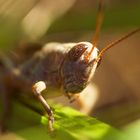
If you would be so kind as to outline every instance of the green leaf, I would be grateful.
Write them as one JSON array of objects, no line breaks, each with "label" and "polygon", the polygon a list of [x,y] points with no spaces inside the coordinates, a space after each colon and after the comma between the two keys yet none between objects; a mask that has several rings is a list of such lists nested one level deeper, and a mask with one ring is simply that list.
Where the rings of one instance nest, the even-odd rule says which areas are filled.
[{"label": "green leaf", "polygon": [[124,132],[126,133],[129,138],[129,140],[133,140],[131,139],[136,140],[140,140],[140,120],[138,120],[130,124],[125,127]]},{"label": "green leaf", "polygon": [[40,139],[45,140],[45,139],[49,140],[53,139],[54,140],[66,140],[64,139],[71,140],[78,140],[76,139],[85,140],[114,140],[119,138],[120,139],[125,139],[126,137],[123,133],[108,125],[94,118],[87,116],[86,116],[75,110],[71,108],[58,105],[53,105],[54,109],[55,108],[54,112],[55,116],[54,131],[52,134],[49,133],[47,127],[47,122],[48,122],[46,117],[39,114],[22,105],[15,101],[14,106],[12,118],[7,122],[9,130],[17,135],[21,138],[29,140],[36,140]]}]

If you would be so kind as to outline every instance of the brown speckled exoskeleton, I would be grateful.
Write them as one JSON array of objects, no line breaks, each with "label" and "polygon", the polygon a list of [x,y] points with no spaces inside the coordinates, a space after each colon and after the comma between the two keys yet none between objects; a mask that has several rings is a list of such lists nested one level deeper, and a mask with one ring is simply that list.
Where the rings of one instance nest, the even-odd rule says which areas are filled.
[{"label": "brown speckled exoskeleton", "polygon": [[[45,110],[48,115],[49,130],[52,131],[53,129],[52,125],[54,121],[53,113],[49,106],[47,102],[42,95],[42,92],[46,91],[47,97],[51,97],[58,96],[64,94],[70,99],[74,95],[81,92],[88,84],[93,76],[96,69],[101,59],[102,55],[107,50],[126,38],[139,31],[140,31],[140,28],[137,29],[131,32],[117,40],[106,46],[102,51],[98,51],[97,47],[97,43],[98,37],[99,32],[103,17],[102,4],[101,0],[100,1],[98,11],[96,27],[95,34],[93,38],[92,44],[88,42],[70,43],[49,43],[40,50],[33,54],[33,56],[29,58],[26,56],[29,54],[26,54],[28,51],[24,54],[26,57],[24,63],[19,64],[14,61],[10,58],[8,58],[2,54],[0,56],[0,95],[2,98],[4,110],[4,114],[1,123],[1,130],[6,118],[8,114],[9,107],[10,105],[8,100],[11,94],[18,90],[20,92],[27,93],[31,93],[35,95],[39,101],[43,106]],[[54,89],[58,92],[55,96],[53,93]]]}]

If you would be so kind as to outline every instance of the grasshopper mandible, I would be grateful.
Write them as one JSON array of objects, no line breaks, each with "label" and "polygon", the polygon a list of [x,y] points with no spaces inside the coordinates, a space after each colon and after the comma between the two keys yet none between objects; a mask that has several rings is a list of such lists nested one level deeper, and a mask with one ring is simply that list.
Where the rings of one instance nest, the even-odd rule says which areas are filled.
[{"label": "grasshopper mandible", "polygon": [[[50,43],[46,45],[40,50],[35,53],[32,57],[23,63],[15,66],[11,59],[6,57],[1,54],[0,61],[0,66],[1,70],[0,77],[0,90],[1,94],[0,95],[3,99],[4,113],[1,124],[3,127],[9,108],[10,104],[9,104],[8,100],[11,94],[15,92],[18,88],[18,91],[26,93],[31,93],[35,95],[40,103],[42,104],[48,116],[49,131],[53,131],[53,126],[54,118],[53,113],[50,107],[47,102],[43,97],[42,92],[46,91],[48,96],[51,97],[58,96],[64,94],[70,99],[76,94],[82,92],[88,84],[93,76],[95,71],[101,60],[102,55],[109,49],[117,44],[140,30],[139,28],[129,33],[117,40],[113,42],[106,46],[103,50],[99,51],[97,47],[97,43],[100,30],[103,18],[103,4],[102,0],[100,0],[99,3],[97,18],[96,24],[96,28],[92,43],[87,42],[71,43]],[[58,93],[57,95],[53,95],[53,89],[57,89]]]}]

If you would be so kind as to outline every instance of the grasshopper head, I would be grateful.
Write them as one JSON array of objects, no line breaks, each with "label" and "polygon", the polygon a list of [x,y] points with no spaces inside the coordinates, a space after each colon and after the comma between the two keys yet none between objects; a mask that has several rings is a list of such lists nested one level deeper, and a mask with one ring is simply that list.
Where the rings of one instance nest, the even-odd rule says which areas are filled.
[{"label": "grasshopper head", "polygon": [[67,93],[78,93],[82,91],[86,86],[89,82],[94,73],[97,66],[98,61],[96,61],[98,54],[98,50],[95,46],[93,50],[93,46],[91,43],[87,42],[82,42],[78,43],[70,49],[70,50],[67,54],[65,59],[62,65],[61,74],[63,81],[64,91]]}]

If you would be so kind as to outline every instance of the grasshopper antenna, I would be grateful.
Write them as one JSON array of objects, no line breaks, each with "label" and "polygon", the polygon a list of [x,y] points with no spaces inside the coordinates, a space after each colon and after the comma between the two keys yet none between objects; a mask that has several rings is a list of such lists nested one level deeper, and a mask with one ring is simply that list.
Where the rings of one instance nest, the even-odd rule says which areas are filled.
[{"label": "grasshopper antenna", "polygon": [[98,62],[104,53],[109,49],[113,47],[122,41],[131,36],[139,31],[140,31],[140,28],[138,28],[125,35],[118,39],[113,42],[112,42],[109,44],[103,49],[102,49],[98,55],[97,62]]},{"label": "grasshopper antenna", "polygon": [[91,50],[87,56],[86,60],[88,60],[88,59],[93,51],[94,49],[97,45],[98,40],[101,27],[103,20],[104,15],[103,17],[104,13],[103,2],[103,0],[99,0],[99,4],[97,12],[96,22],[95,33],[93,37],[92,42],[93,46]]},{"label": "grasshopper antenna", "polygon": [[93,46],[93,50],[95,46],[96,48],[98,40],[101,27],[103,20],[103,16],[104,12],[103,8],[104,10],[103,5],[103,0],[99,0],[99,4],[97,14],[96,23],[95,34],[94,34],[92,42],[94,47]]}]

